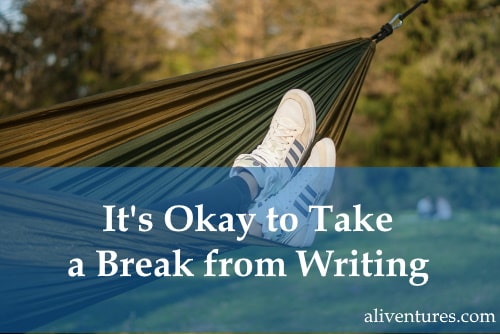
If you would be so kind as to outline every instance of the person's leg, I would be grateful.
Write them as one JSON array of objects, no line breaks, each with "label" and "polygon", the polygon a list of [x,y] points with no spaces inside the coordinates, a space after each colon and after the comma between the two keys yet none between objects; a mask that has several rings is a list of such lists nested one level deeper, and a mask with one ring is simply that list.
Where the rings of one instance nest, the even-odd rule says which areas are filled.
[{"label": "person's leg", "polygon": [[204,189],[192,192],[173,198],[172,198],[153,204],[150,209],[158,211],[164,211],[173,206],[180,205],[188,207],[193,213],[197,212],[196,206],[202,204],[205,212],[219,215],[223,213],[246,213],[256,194],[250,190],[256,188],[256,182],[249,177],[245,177],[236,176],[227,179],[211,187]]},{"label": "person's leg", "polygon": [[237,157],[230,173],[230,178],[209,188],[157,203],[151,209],[163,211],[174,205],[183,205],[189,207],[194,214],[196,213],[195,205],[203,204],[205,212],[219,215],[223,213],[246,213],[252,202],[257,199],[263,199],[275,193],[285,185],[300,166],[308,149],[314,138],[316,126],[316,117],[313,103],[308,94],[295,88],[285,94],[271,122],[269,131],[261,144],[251,154],[243,154]]}]

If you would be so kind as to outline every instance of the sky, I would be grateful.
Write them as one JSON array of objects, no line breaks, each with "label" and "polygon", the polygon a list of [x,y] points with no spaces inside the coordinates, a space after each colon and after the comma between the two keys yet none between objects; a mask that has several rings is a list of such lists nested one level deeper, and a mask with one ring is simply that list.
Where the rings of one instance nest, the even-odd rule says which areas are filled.
[{"label": "sky", "polygon": [[[0,15],[6,18],[11,22],[19,21],[20,17],[19,12],[12,8],[13,0],[0,0]],[[178,6],[185,11],[191,10],[199,8],[206,6],[207,0],[172,0],[172,3]],[[1,31],[2,25],[0,20],[0,29]],[[182,29],[186,29],[186,27],[182,27]],[[174,29],[177,27],[173,27]]]},{"label": "sky", "polygon": [[18,11],[15,10],[11,8],[12,6],[12,0],[0,0],[0,15],[2,16],[11,22],[16,21],[20,18]]},{"label": "sky", "polygon": [[11,12],[10,9],[12,2],[11,0],[0,0],[0,12],[4,15],[9,12]]}]

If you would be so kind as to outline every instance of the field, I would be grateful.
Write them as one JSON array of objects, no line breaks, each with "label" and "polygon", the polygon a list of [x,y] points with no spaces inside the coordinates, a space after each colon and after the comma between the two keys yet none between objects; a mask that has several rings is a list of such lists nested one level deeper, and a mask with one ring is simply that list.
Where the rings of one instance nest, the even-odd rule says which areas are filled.
[{"label": "field", "polygon": [[[419,221],[412,211],[394,215],[393,231],[389,232],[338,233],[332,232],[318,233],[314,244],[307,252],[312,255],[315,250],[324,255],[326,250],[334,250],[334,257],[354,258],[350,251],[357,250],[359,260],[362,253],[369,252],[374,258],[376,250],[384,251],[380,258],[404,258],[409,265],[410,259],[421,258],[430,260],[422,271],[428,273],[428,282],[420,287],[410,284],[410,269],[406,268],[406,277],[365,277],[360,268],[357,276],[348,277],[348,266],[344,267],[344,277],[337,276],[333,266],[323,278],[317,269],[311,269],[307,277],[303,277],[296,250],[282,247],[248,247],[218,255],[217,258],[249,259],[266,258],[282,258],[286,266],[286,277],[254,277],[254,273],[246,277],[238,277],[233,272],[227,277],[203,277],[206,265],[201,261],[192,267],[195,277],[163,278],[64,318],[41,329],[45,331],[75,331],[156,332],[160,331],[199,332],[271,331],[278,332],[381,332],[500,331],[500,287],[498,283],[500,254],[500,212],[471,213],[467,212],[456,213],[450,221]],[[452,313],[458,315],[465,313],[490,313],[489,323],[461,322],[420,321],[412,323],[388,322],[391,313]],[[383,322],[365,323],[368,312],[374,317],[376,312],[387,312]],[[497,318],[492,323],[491,312]]]}]

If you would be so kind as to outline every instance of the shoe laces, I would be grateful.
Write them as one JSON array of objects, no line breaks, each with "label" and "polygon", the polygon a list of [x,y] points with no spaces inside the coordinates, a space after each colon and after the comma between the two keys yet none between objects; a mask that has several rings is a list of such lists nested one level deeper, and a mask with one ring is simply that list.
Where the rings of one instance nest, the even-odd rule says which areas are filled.
[{"label": "shoe laces", "polygon": [[277,167],[281,165],[283,160],[287,153],[289,148],[298,132],[297,128],[289,124],[293,122],[283,119],[277,119],[271,123],[269,132],[263,142],[255,149],[253,153],[261,163],[262,163],[266,166],[275,166]]}]

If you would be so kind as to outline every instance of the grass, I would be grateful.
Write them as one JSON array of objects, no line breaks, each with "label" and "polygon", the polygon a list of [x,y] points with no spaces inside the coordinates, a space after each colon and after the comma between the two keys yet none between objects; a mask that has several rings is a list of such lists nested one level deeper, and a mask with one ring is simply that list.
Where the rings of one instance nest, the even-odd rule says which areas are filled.
[{"label": "grass", "polygon": [[[264,331],[268,332],[299,331],[343,332],[384,331],[388,332],[411,331],[500,331],[500,285],[497,280],[500,275],[500,212],[477,214],[464,212],[445,222],[418,222],[411,212],[394,216],[393,232],[338,233],[332,232],[318,233],[314,244],[309,251],[334,249],[336,257],[350,257],[350,250],[357,249],[358,253],[369,252],[374,256],[375,250],[382,249],[384,258],[401,257],[408,261],[419,256],[430,260],[425,269],[429,276],[429,282],[420,288],[410,285],[407,277],[334,277],[332,271],[324,278],[314,271],[307,277],[302,277],[295,250],[290,248],[249,247],[223,254],[217,257],[250,258],[284,258],[287,276],[273,278],[251,277],[203,278],[204,262],[197,262],[196,267],[197,277],[159,279],[154,282],[93,306],[84,311],[66,317],[43,328],[43,331],[83,331],[94,328],[99,331],[115,331],[155,332],[159,331],[206,332]],[[497,318],[495,324],[396,324],[363,324],[364,315],[376,308],[389,312],[493,312]]]}]

